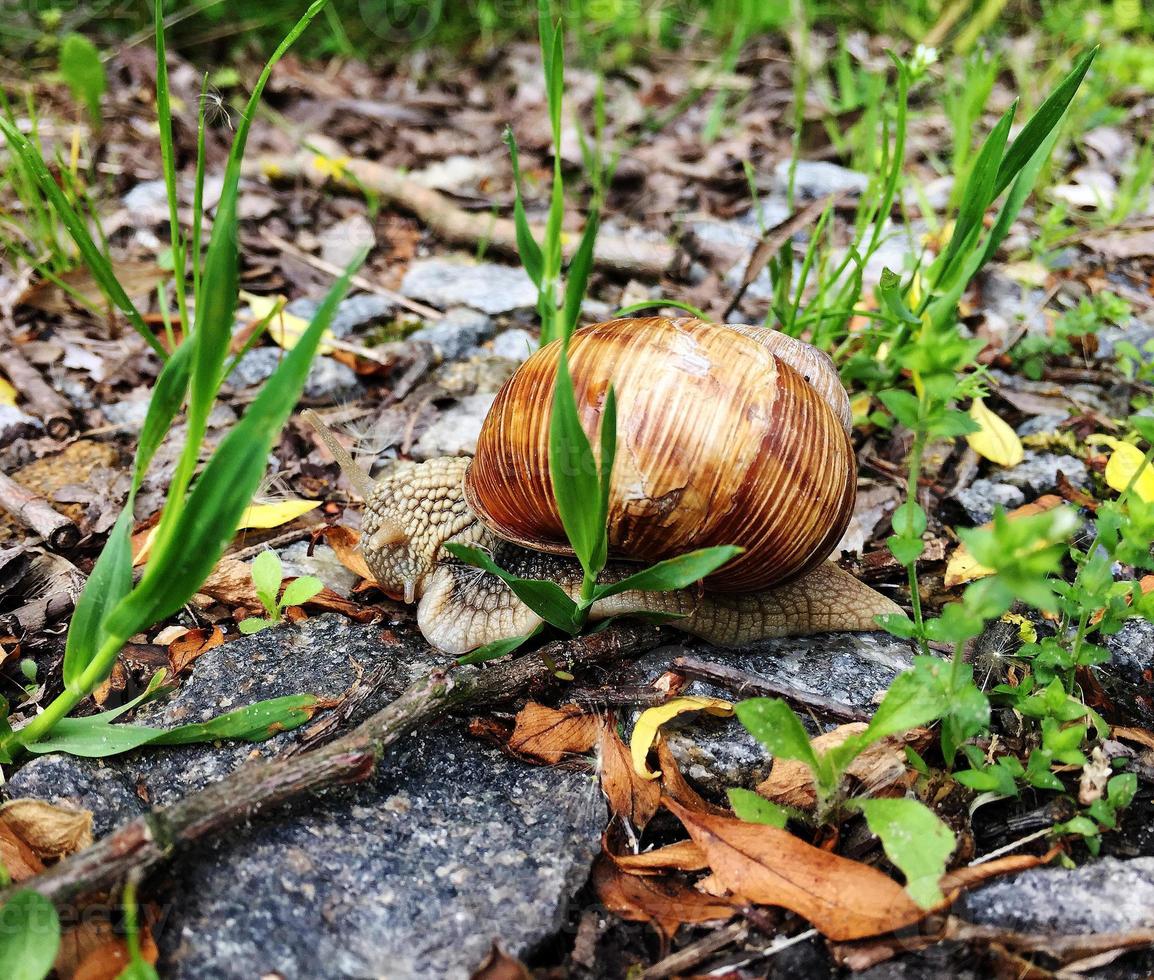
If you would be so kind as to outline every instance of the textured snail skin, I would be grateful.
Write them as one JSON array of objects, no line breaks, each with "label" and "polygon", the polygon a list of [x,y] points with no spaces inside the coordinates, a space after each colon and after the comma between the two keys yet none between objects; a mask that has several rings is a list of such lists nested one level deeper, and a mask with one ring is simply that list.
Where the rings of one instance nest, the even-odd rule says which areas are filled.
[{"label": "textured snail skin", "polygon": [[[848,399],[825,355],[773,331],[709,324],[698,320],[655,317],[612,321],[579,329],[570,340],[569,362],[581,423],[594,446],[609,385],[618,397],[617,452],[611,481],[608,523],[610,556],[650,563],[711,545],[740,544],[746,551],[705,581],[710,589],[727,592],[756,591],[811,572],[828,556],[844,532],[853,510],[857,467],[848,433]],[[498,537],[550,554],[570,553],[555,501],[549,467],[548,434],[559,345],[554,343],[534,353],[502,388],[487,416],[465,482],[466,503]]]},{"label": "textured snail skin", "polygon": [[[440,458],[417,464],[401,464],[379,481],[366,501],[362,536],[364,558],[377,581],[388,594],[411,601],[419,598],[418,625],[430,644],[457,656],[490,642],[526,634],[541,622],[496,576],[457,562],[441,546],[450,541],[487,549],[501,566],[521,577],[554,581],[575,598],[579,592],[582,572],[575,560],[526,550],[504,541],[487,530],[468,509],[461,485],[468,459]],[[801,578],[756,592],[721,594],[690,589],[673,592],[627,592],[593,605],[592,620],[638,612],[679,615],[672,625],[721,645],[740,645],[768,637],[875,628],[873,616],[901,612],[897,605],[827,561]],[[615,562],[605,570],[602,581],[610,582],[637,570],[636,566]]]}]

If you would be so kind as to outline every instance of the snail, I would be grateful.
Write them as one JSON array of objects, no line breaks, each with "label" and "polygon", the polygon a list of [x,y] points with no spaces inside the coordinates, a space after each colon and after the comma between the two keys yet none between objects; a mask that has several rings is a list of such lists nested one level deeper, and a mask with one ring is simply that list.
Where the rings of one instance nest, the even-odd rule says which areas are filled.
[{"label": "snail", "polygon": [[[611,384],[617,397],[617,451],[610,484],[608,523],[609,561],[601,581],[617,581],[646,564],[711,545],[738,544],[745,550],[694,588],[670,592],[625,592],[594,604],[591,620],[640,611],[678,616],[671,624],[720,645],[737,645],[764,637],[874,628],[874,616],[899,611],[897,605],[828,561],[852,514],[856,483],[849,400],[830,358],[809,345],[767,328],[655,317],[615,320],[580,328],[569,340],[569,365],[582,426],[595,444],[606,393]],[[484,421],[473,459],[444,457],[398,464],[374,483],[322,425],[321,435],[365,501],[361,542],[367,565],[386,594],[418,604],[417,623],[429,643],[454,655],[532,631],[541,621],[500,579],[451,557],[441,546],[450,541],[488,550],[499,565],[521,578],[551,579],[576,598],[583,578],[557,514],[548,462],[548,430],[559,341],[533,353],[500,390]]]}]

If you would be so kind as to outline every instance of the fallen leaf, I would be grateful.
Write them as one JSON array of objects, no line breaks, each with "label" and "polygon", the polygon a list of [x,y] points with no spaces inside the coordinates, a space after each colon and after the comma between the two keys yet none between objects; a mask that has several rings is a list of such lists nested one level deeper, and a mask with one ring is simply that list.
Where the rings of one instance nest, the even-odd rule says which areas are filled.
[{"label": "fallen leaf", "polygon": [[661,767],[661,783],[664,795],[693,810],[727,816],[728,811],[707,801],[691,786],[682,773],[675,757],[667,742],[660,740],[657,745],[658,760]]},{"label": "fallen leaf", "polygon": [[966,434],[966,440],[970,447],[981,456],[1003,467],[1015,466],[1024,459],[1024,449],[1020,440],[1012,428],[996,414],[986,406],[983,399],[975,398],[968,414],[979,427],[978,431]]},{"label": "fallen leaf", "polygon": [[470,975],[470,980],[531,980],[531,975],[521,962],[505,953],[495,940],[482,964]]},{"label": "fallen leaf", "polygon": [[566,755],[589,752],[598,741],[600,722],[596,715],[586,713],[574,706],[554,709],[529,701],[516,716],[514,731],[507,744],[510,750],[554,765]]},{"label": "fallen leaf", "polygon": [[1086,443],[1092,445],[1105,444],[1113,450],[1108,460],[1105,472],[1105,480],[1112,489],[1120,493],[1126,490],[1139,472],[1133,488],[1138,497],[1145,502],[1154,502],[1154,469],[1145,463],[1145,455],[1138,447],[1107,435],[1098,434],[1086,438]]},{"label": "fallen leaf", "polygon": [[[287,299],[282,296],[260,296],[243,291],[238,295],[250,308],[254,317],[258,321],[268,319],[268,334],[279,346],[286,350],[292,349],[307,329],[309,325],[309,321],[301,317],[285,312],[283,308]],[[333,349],[326,341],[335,339],[330,329],[323,332],[321,343],[316,348],[318,355],[331,354]]]},{"label": "fallen leaf", "polygon": [[647,709],[638,717],[631,736],[630,749],[635,771],[645,779],[654,780],[660,777],[660,772],[653,772],[648,769],[646,761],[648,753],[658,736],[661,725],[684,713],[701,711],[720,716],[731,716],[734,708],[730,702],[720,699],[696,696],[674,698],[661,705]]},{"label": "fallen leaf", "polygon": [[[16,301],[16,306],[25,305],[50,313],[62,314],[71,312],[79,306],[72,294],[78,295],[92,307],[103,309],[109,305],[101,287],[87,265],[81,265],[74,269],[58,274],[55,278],[69,288],[67,290],[53,280],[43,279],[24,291]],[[154,262],[112,261],[113,275],[130,298],[154,296],[158,285],[169,275]]]},{"label": "fallen leaf", "polygon": [[959,892],[976,886],[996,877],[1021,871],[1047,864],[1060,852],[1061,848],[1056,846],[1042,855],[1005,855],[999,858],[945,872],[940,882],[940,887],[947,895],[947,900],[942,907],[948,906],[957,896]]},{"label": "fallen leaf", "polygon": [[168,650],[171,673],[175,676],[187,670],[198,657],[224,642],[224,631],[219,627],[214,627],[210,630],[202,628],[190,629],[169,644]]},{"label": "fallen leaf", "polygon": [[20,798],[0,805],[0,820],[34,851],[41,858],[54,859],[72,854],[91,845],[93,841],[92,828],[92,813],[87,810],[57,806],[41,800]]},{"label": "fallen leaf", "polygon": [[[378,618],[380,614],[379,609],[369,606],[363,606],[344,597],[330,589],[326,587],[303,604],[306,608],[337,612],[361,623],[370,622]],[[290,615],[291,610],[285,613]]]},{"label": "fallen leaf", "polygon": [[238,525],[238,530],[253,529],[268,529],[278,527],[289,522],[302,515],[319,507],[321,502],[299,499],[288,499],[271,503],[251,504],[245,510]]},{"label": "fallen leaf", "polygon": [[10,382],[0,377],[0,405],[14,407],[17,400],[17,392]]},{"label": "fallen leaf", "polygon": [[618,868],[610,858],[603,854],[595,860],[591,880],[599,900],[606,909],[627,920],[652,923],[666,939],[670,939],[682,923],[697,923],[728,920],[734,913],[737,905],[731,900],[707,895],[690,887],[677,878],[641,876],[626,873]]},{"label": "fallen leaf", "polygon": [[705,869],[708,865],[703,851],[692,840],[685,840],[637,854],[609,855],[618,868],[631,874],[642,875],[651,875],[671,871],[691,872]]},{"label": "fallen leaf", "polygon": [[1113,260],[1124,260],[1154,256],[1154,229],[1130,233],[1115,231],[1098,235],[1086,235],[1081,240],[1083,244],[1105,258]]},{"label": "fallen leaf", "polygon": [[252,581],[251,566],[247,563],[231,557],[224,557],[214,567],[198,591],[232,607],[243,607],[255,614],[264,614],[263,606],[257,595]]},{"label": "fallen leaf", "polygon": [[13,882],[19,883],[35,876],[44,870],[44,864],[31,847],[4,822],[0,820],[0,860]]},{"label": "fallen leaf", "polygon": [[848,940],[886,933],[918,921],[927,914],[912,901],[902,886],[876,869],[820,849],[779,828],[693,811],[666,797],[663,804],[675,814],[705,854],[713,873],[734,894],[752,902],[787,908],[808,920],[822,935],[834,940]]},{"label": "fallen leaf", "polygon": [[[993,574],[993,570],[983,566],[973,558],[964,544],[959,544],[948,561],[944,577],[944,584],[948,589]],[[1007,513],[1006,518],[1011,521],[1041,513],[1062,505],[1064,501],[1059,495],[1048,494],[1040,497]],[[986,531],[993,527],[993,522],[988,522],[980,527]]]},{"label": "fallen leaf", "polygon": [[629,751],[617,733],[615,727],[607,722],[603,722],[600,729],[598,743],[602,790],[605,794],[612,813],[628,822],[639,830],[644,828],[660,806],[661,788],[658,782],[640,777],[632,765]]},{"label": "fallen leaf", "polygon": [[1121,726],[1113,726],[1111,730],[1111,736],[1116,739],[1135,742],[1149,748],[1154,749],[1154,732],[1142,728]]},{"label": "fallen leaf", "polygon": [[360,533],[341,525],[325,525],[319,532],[344,567],[368,582],[375,583],[375,579],[366,562],[360,547]]},{"label": "fallen leaf", "polygon": [[[126,941],[114,931],[110,923],[100,921],[96,930],[84,945],[82,953],[73,960],[76,964],[72,971],[60,968],[61,958],[57,959],[57,973],[66,980],[117,980],[129,965],[130,957]],[[158,961],[158,949],[148,927],[143,925],[138,932],[141,957],[152,966]]]}]

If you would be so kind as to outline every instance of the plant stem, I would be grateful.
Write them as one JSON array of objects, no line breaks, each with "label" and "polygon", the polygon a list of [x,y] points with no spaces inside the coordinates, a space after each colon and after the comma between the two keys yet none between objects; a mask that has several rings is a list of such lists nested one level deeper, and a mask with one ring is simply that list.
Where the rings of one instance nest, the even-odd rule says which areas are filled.
[{"label": "plant stem", "polygon": [[[930,654],[925,633],[917,573],[917,559],[915,558],[906,566],[910,588],[910,599],[918,642],[924,654]],[[925,429],[919,428],[916,433],[911,451],[910,467],[907,485],[907,503],[917,504],[917,498],[922,460],[927,435]]]}]

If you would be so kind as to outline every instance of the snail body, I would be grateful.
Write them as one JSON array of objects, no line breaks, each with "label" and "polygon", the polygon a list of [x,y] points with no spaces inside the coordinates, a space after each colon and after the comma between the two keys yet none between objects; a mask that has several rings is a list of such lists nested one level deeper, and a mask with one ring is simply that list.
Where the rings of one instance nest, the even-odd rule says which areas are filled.
[{"label": "snail body", "polygon": [[[610,384],[618,400],[617,452],[611,478],[608,529],[610,559],[601,581],[620,580],[638,566],[711,545],[738,544],[746,550],[695,589],[658,593],[625,592],[593,605],[591,619],[643,611],[679,616],[672,624],[717,643],[734,645],[770,636],[873,627],[874,615],[898,611],[896,605],[826,560],[843,534],[852,512],[857,472],[849,431],[849,401],[829,357],[771,329],[711,325],[695,319],[644,318],[595,324],[574,332],[568,355],[580,420],[596,454],[600,419]],[[455,654],[530,631],[541,621],[497,577],[455,561],[441,546],[450,542],[483,548],[515,576],[552,580],[576,598],[583,574],[571,555],[555,504],[548,461],[548,430],[559,345],[553,343],[532,354],[499,392],[482,427],[475,457],[398,464],[382,479],[372,484],[329,435],[325,440],[364,495],[363,550],[367,564],[384,591],[418,605],[418,625],[431,644]]]}]

